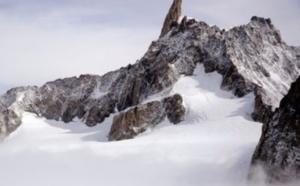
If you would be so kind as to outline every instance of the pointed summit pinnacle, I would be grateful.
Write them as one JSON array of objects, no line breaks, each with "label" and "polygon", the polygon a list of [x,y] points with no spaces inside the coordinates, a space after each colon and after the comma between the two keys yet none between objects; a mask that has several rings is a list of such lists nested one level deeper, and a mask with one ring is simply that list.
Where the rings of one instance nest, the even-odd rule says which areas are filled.
[{"label": "pointed summit pinnacle", "polygon": [[173,22],[177,22],[179,19],[181,15],[181,8],[182,0],[174,0],[172,5],[167,15],[166,16],[162,30],[160,36],[160,38],[166,35],[166,34],[170,29],[171,26]]}]

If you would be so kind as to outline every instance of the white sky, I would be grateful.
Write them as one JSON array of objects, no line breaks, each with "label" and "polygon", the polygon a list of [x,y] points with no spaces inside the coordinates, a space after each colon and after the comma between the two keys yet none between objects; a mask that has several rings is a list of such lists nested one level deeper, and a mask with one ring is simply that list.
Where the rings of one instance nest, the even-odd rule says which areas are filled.
[{"label": "white sky", "polygon": [[[143,56],[152,40],[156,40],[160,32],[163,20],[173,0],[109,0],[0,0],[0,63],[2,68],[0,75],[0,93],[14,86],[29,85],[41,85],[46,82],[59,78],[89,73],[99,75],[134,62]],[[223,28],[227,28],[237,25],[248,23],[253,14],[264,17],[270,17],[275,25],[281,32],[283,39],[290,45],[300,45],[300,0],[294,0],[217,0],[183,0],[183,14]]]}]

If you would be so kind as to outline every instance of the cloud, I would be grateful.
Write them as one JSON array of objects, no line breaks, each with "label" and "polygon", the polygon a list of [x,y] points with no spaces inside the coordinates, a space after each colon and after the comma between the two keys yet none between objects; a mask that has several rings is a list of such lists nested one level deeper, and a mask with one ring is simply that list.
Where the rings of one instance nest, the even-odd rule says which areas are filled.
[{"label": "cloud", "polygon": [[[9,84],[17,86],[24,85],[41,85],[47,81],[65,77],[89,73],[90,74],[102,74],[128,64],[133,63],[143,55],[147,49],[151,41],[156,39],[159,31],[150,26],[128,26],[124,20],[131,20],[129,24],[133,25],[134,19],[123,17],[118,14],[112,16],[112,11],[127,8],[118,6],[115,10],[112,7],[114,3],[106,3],[102,1],[94,6],[89,5],[89,3],[82,5],[81,1],[75,1],[71,5],[69,1],[64,1],[63,5],[55,5],[55,2],[50,6],[38,3],[34,4],[32,0],[33,5],[29,5],[18,2],[15,4],[7,4],[6,8],[0,14],[0,50],[2,51],[0,55],[0,64],[7,69],[0,74],[0,85]],[[24,13],[30,11],[29,15]]]},{"label": "cloud", "polygon": [[[253,166],[250,169],[250,174],[248,178],[248,182],[247,185],[250,186],[283,186],[281,185],[288,186],[298,186],[300,180],[296,179],[292,180],[292,177],[288,178],[291,180],[289,181],[286,180],[286,181],[282,183],[278,181],[276,182],[273,174],[273,181],[271,178],[265,171],[263,167],[264,166],[257,164],[259,165]],[[274,173],[276,172],[274,169]]]},{"label": "cloud", "polygon": [[[95,74],[102,74],[134,62],[141,57],[146,50],[149,44],[148,38],[154,37],[153,31],[148,29],[143,29],[135,30],[123,28],[118,29],[109,27],[93,27],[93,31],[87,28],[83,30],[70,27],[66,27],[58,29],[54,29],[49,31],[42,29],[35,25],[24,25],[16,23],[6,22],[4,27],[0,25],[0,37],[1,63],[5,70],[0,73],[0,83],[8,83],[19,85],[36,84],[40,85],[49,80],[88,73]],[[5,22],[2,18],[1,23]],[[135,36],[131,37],[133,33]]]},{"label": "cloud", "polygon": [[171,3],[171,0],[162,2],[158,0],[150,1],[145,1],[130,0],[126,1],[116,0],[112,1],[96,0],[88,0],[84,1],[78,0],[67,0],[53,1],[39,0],[41,1],[31,0],[26,1],[18,0],[9,1],[1,4],[1,0],[0,1],[0,5],[2,5],[2,11],[16,18],[20,17],[24,20],[32,20],[36,21],[40,19],[44,21],[51,20],[57,21],[62,20],[66,20],[67,23],[76,24],[76,23],[85,24],[87,23],[96,24],[122,25],[128,27],[134,27],[134,25],[153,26],[154,20],[159,20],[160,23],[164,20],[158,12],[163,12],[163,17]]}]

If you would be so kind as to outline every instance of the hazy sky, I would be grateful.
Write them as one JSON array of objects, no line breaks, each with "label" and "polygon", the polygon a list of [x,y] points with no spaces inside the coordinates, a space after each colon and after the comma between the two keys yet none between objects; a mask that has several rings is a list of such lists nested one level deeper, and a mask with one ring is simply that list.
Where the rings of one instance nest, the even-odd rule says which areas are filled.
[{"label": "hazy sky", "polygon": [[[95,74],[103,74],[108,71],[116,69],[129,63],[133,63],[145,53],[151,41],[157,39],[165,16],[173,0],[70,0],[0,0],[0,62],[1,66],[0,81],[0,93],[9,88],[22,85],[41,85],[47,81],[65,77],[88,73]],[[281,32],[283,39],[290,45],[300,45],[300,0],[183,0],[183,14],[223,28],[229,28],[233,26],[248,23],[251,17],[255,15],[266,17],[270,17],[275,25]]]}]

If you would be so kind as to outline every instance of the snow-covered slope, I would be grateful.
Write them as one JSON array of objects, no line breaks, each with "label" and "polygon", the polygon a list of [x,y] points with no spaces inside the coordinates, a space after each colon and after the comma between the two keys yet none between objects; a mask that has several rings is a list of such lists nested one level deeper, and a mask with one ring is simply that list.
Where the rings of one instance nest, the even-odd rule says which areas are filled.
[{"label": "snow-covered slope", "polygon": [[[78,119],[68,124],[42,118],[27,112],[23,118],[23,125],[0,145],[0,166],[1,184],[12,186],[28,185],[33,186],[47,185],[64,186],[68,185],[79,186],[85,185],[94,186],[98,185],[113,186],[117,185],[132,186],[139,185],[148,186],[181,186],[185,185],[190,186],[196,185],[211,186],[239,186],[245,184],[251,157],[260,135],[261,124],[252,121],[250,115],[253,109],[254,94],[250,94],[242,98],[235,97],[232,93],[221,90],[219,86],[222,80],[221,76],[215,72],[206,74],[202,65],[198,65],[193,76],[182,76],[171,91],[173,93],[180,93],[185,101],[184,104],[187,110],[186,118],[180,125],[171,125],[167,119],[159,126],[140,135],[134,139],[117,142],[107,142],[107,136],[113,115],[97,127],[89,128]],[[150,99],[159,99],[164,95],[156,95]]]}]

